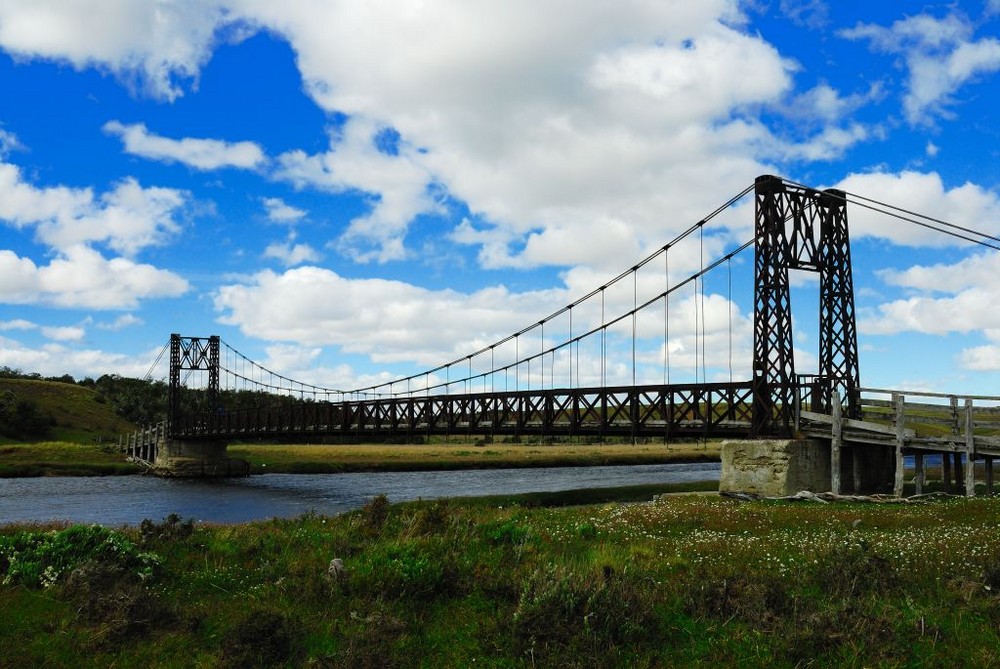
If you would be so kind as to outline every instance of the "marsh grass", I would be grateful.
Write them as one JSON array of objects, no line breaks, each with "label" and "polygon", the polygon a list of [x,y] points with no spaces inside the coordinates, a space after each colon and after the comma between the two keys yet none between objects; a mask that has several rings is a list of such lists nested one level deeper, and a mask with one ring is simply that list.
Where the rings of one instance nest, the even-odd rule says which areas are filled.
[{"label": "marsh grass", "polygon": [[[175,518],[119,533],[161,559],[157,575],[104,601],[90,603],[108,574],[88,576],[89,591],[62,581],[46,589],[9,585],[0,589],[0,646],[23,648],[16,661],[23,666],[58,665],[463,667],[486,666],[988,666],[1000,661],[1000,532],[998,499],[961,499],[895,508],[872,504],[798,505],[782,502],[746,503],[705,495],[670,496],[651,502],[618,502],[579,506],[520,505],[513,496],[493,502],[451,500],[390,505],[377,494],[364,508],[335,518],[316,515],[235,526],[189,525]],[[330,579],[327,569],[334,556],[343,560],[346,578]],[[11,536],[26,528],[6,527],[0,535]],[[72,655],[77,647],[88,648],[84,657]]]}]

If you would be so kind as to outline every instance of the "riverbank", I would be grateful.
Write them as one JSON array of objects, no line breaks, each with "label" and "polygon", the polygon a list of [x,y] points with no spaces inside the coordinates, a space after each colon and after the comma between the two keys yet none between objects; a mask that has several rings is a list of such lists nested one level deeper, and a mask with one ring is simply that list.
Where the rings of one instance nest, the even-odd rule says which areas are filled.
[{"label": "riverbank", "polygon": [[7,544],[0,571],[19,566],[0,590],[0,646],[19,649],[10,666],[510,666],[838,666],[992,666],[1000,659],[1000,533],[997,498],[955,499],[921,505],[746,503],[709,495],[682,495],[641,502],[556,507],[513,497],[390,505],[378,497],[360,510],[338,517],[314,516],[233,526],[200,526],[173,519],[118,531],[79,527],[48,535],[38,527],[0,527],[0,544]]},{"label": "riverbank", "polygon": [[[495,444],[477,445],[457,442],[427,445],[291,445],[231,444],[228,449],[229,456],[250,461],[252,474],[275,473],[306,474],[393,471],[438,471],[464,469],[657,464],[719,461],[720,442],[635,444]],[[7,444],[0,446],[0,478],[61,475],[86,476],[141,474],[145,469],[128,461],[111,446],[84,445],[61,442],[45,442],[36,444]]]}]

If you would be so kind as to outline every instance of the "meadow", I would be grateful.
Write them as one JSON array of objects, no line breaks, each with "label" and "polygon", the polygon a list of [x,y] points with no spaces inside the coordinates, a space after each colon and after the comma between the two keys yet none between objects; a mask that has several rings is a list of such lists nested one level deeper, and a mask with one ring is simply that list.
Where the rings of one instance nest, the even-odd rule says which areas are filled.
[{"label": "meadow", "polygon": [[390,505],[377,495],[362,509],[335,518],[315,515],[235,526],[200,526],[173,517],[124,529],[0,527],[0,647],[20,649],[4,661],[12,666],[97,666],[616,667],[762,666],[911,667],[993,666],[1000,662],[1000,501],[996,498],[951,498],[919,504],[742,502],[710,494],[662,495],[651,501],[577,505],[572,492],[555,497],[504,497]]}]

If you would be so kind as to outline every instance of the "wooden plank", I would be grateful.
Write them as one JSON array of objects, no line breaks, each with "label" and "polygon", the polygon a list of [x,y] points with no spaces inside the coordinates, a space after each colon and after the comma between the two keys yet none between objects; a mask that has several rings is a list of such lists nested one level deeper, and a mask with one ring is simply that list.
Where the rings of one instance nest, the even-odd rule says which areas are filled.
[{"label": "wooden plank", "polygon": [[[869,422],[852,419],[845,419],[844,426],[847,429],[854,429],[880,433],[895,436],[896,432],[894,427]],[[916,437],[916,433],[914,429],[904,428],[904,436],[908,438]]]},{"label": "wooden plank", "polygon": [[[949,398],[955,396],[953,393],[938,393],[906,390],[905,394],[911,396]],[[888,395],[902,391],[871,388],[858,388],[859,392],[864,393],[870,393]],[[978,395],[964,395],[960,397],[967,399],[993,401],[1000,402],[1000,396]]]}]

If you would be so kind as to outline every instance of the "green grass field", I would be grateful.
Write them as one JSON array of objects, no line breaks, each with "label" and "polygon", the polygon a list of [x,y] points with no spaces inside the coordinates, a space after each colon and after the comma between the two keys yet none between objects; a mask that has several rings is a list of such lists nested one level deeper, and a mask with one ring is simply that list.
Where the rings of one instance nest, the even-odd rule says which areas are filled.
[{"label": "green grass field", "polygon": [[[905,507],[852,503],[831,505],[733,501],[713,495],[667,496],[654,501],[569,505],[573,493],[562,493],[557,506],[514,498],[389,505],[376,497],[364,509],[338,517],[314,516],[234,526],[190,526],[176,519],[115,532],[73,529],[76,544],[46,528],[0,528],[0,574],[9,574],[0,591],[0,641],[6,666],[628,667],[989,667],[1000,661],[1000,498],[957,499]],[[339,578],[328,570],[334,557],[345,567]]]},{"label": "green grass field", "polygon": [[50,437],[51,441],[61,441],[79,443],[97,443],[101,441],[116,441],[118,436],[135,430],[136,426],[116,415],[112,406],[106,403],[91,389],[76,385],[49,381],[0,378],[0,393],[10,390],[19,398],[36,402],[40,409],[52,415],[56,419]]}]

